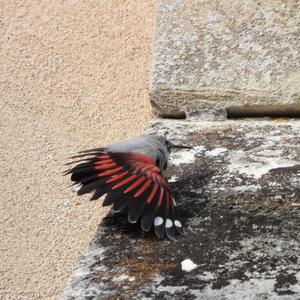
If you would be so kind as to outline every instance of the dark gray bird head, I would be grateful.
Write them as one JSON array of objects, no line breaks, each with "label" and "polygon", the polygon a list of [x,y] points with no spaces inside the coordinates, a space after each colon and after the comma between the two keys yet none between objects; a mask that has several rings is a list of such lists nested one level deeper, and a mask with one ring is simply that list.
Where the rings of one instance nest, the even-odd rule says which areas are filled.
[{"label": "dark gray bird head", "polygon": [[157,152],[156,162],[157,166],[159,166],[161,170],[165,170],[167,168],[169,155],[173,149],[191,149],[193,148],[189,146],[179,145],[175,144],[169,141],[166,137],[162,136],[147,136],[145,137],[151,139],[151,144],[156,146],[156,154]]}]

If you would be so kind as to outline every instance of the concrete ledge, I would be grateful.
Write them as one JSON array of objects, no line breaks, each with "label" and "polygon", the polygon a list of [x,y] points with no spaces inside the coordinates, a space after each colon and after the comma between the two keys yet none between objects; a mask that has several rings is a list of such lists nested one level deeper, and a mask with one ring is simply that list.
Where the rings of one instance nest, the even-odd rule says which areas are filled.
[{"label": "concrete ledge", "polygon": [[203,109],[227,108],[234,106],[241,109],[245,106],[258,108],[262,105],[272,107],[277,106],[277,110],[288,108],[290,112],[300,112],[300,8],[299,1],[294,0],[286,2],[253,0],[245,2],[235,1],[215,1],[193,0],[189,1],[175,0],[159,0],[157,16],[153,67],[152,74],[151,100],[153,105],[161,114],[176,115],[183,111],[188,113],[192,108]]},{"label": "concrete ledge", "polygon": [[[169,175],[187,232],[186,236],[180,237],[177,242],[155,239],[152,232],[143,235],[138,224],[128,224],[126,218],[120,214],[110,215],[104,219],[88,251],[81,259],[70,280],[62,299],[155,299],[239,299],[296,299],[300,297],[300,264],[299,260],[300,242],[300,159],[299,155],[300,129],[300,121],[266,120],[253,122],[242,121],[208,122],[196,123],[184,121],[157,120],[148,129],[148,133],[163,134],[175,142],[194,146],[194,150],[173,152],[169,171]],[[189,272],[182,270],[181,262],[189,258],[198,266]]]}]

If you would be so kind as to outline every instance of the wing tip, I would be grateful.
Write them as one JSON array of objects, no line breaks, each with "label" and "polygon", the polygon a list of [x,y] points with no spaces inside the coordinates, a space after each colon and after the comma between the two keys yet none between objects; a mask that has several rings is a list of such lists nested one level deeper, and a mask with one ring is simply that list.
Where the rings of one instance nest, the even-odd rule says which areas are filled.
[{"label": "wing tip", "polygon": [[180,234],[181,235],[185,235],[185,233],[183,229],[182,224],[179,220],[173,220],[169,218],[164,219],[163,217],[159,216],[158,216],[154,218],[154,228],[156,236],[161,239],[165,237],[165,236],[169,239],[174,241],[178,241],[177,240],[176,232]]},{"label": "wing tip", "polygon": [[165,225],[166,221],[163,217],[159,216],[156,216],[154,219],[154,227],[155,233],[158,238],[163,239],[165,235]]}]

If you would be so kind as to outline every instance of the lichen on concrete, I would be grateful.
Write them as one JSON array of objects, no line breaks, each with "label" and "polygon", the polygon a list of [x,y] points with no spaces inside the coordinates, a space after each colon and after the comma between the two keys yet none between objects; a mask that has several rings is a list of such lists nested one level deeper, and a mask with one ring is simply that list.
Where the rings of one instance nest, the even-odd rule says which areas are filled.
[{"label": "lichen on concrete", "polygon": [[[128,224],[126,216],[119,214],[109,214],[99,226],[98,231],[86,255],[82,258],[71,279],[63,297],[64,300],[81,299],[243,299],[277,299],[292,300],[300,297],[300,264],[299,260],[300,246],[300,196],[300,159],[299,154],[300,122],[293,120],[282,122],[267,120],[249,122],[245,121],[236,121],[195,123],[186,121],[156,120],[146,131],[151,134],[165,134],[171,141],[195,147],[190,152],[183,150],[174,151],[170,163],[168,176],[172,179],[171,185],[179,207],[186,231],[186,236],[180,236],[176,242],[156,239],[153,232],[143,233],[140,228],[140,224]],[[195,268],[190,268],[188,272],[182,269],[182,261],[191,260]]]},{"label": "lichen on concrete", "polygon": [[291,110],[300,112],[300,75],[299,71],[300,53],[300,6],[299,1],[263,1],[253,0],[245,2],[235,1],[213,1],[193,0],[189,1],[169,0],[159,0],[156,24],[156,32],[152,78],[151,101],[161,114],[177,114],[181,111],[189,112],[191,108],[219,108],[238,107],[242,108],[257,107],[261,110],[282,110],[287,111]]}]

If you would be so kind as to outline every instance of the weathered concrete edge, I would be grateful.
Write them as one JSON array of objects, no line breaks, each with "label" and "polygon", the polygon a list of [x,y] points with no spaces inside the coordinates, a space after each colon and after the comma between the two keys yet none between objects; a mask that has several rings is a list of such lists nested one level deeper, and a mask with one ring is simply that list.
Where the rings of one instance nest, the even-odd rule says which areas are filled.
[{"label": "weathered concrete edge", "polygon": [[237,111],[243,112],[247,110],[251,113],[255,114],[259,111],[265,111],[271,113],[275,111],[279,114],[289,116],[287,115],[300,116],[300,97],[296,95],[292,97],[285,98],[285,95],[277,94],[272,94],[256,91],[229,90],[217,88],[209,88],[198,90],[179,89],[177,88],[167,90],[154,87],[153,83],[150,90],[150,100],[152,105],[158,112],[162,116],[175,116],[183,112],[189,116],[189,112],[197,108],[197,110],[204,109],[208,109],[213,110],[221,108],[229,109],[233,108]]},{"label": "weathered concrete edge", "polygon": [[[73,274],[65,291],[62,299],[66,300],[77,299],[104,299],[103,297],[109,297],[114,292],[114,288],[108,285],[108,281],[106,278],[113,274],[115,280],[118,282],[120,274],[124,272],[118,273],[116,269],[113,273],[105,264],[105,260],[114,255],[114,250],[109,248],[114,244],[121,245],[119,248],[124,249],[125,245],[130,247],[130,245],[136,250],[139,245],[139,241],[129,240],[127,236],[123,236],[117,233],[118,229],[114,230],[114,227],[109,227],[106,233],[105,233],[100,226],[97,234],[91,243],[89,248],[84,256],[80,260]],[[167,122],[166,128],[157,124],[156,126],[148,128],[148,133],[160,133],[160,134],[176,125],[178,121],[172,121],[162,120],[163,122]],[[271,123],[270,122],[259,121],[260,125],[263,126]],[[283,123],[272,122],[276,127],[281,125]],[[192,122],[188,122],[192,129],[194,127]],[[177,132],[176,128],[173,129],[173,136]],[[291,125],[291,122],[284,122],[285,125]],[[299,132],[299,124],[297,121],[297,132]],[[236,123],[232,121],[228,121],[229,124]],[[207,127],[209,123],[202,124]],[[212,122],[217,126],[218,122]],[[220,121],[219,125],[224,123]],[[109,232],[109,240],[107,237]],[[129,276],[126,280],[130,280]],[[85,298],[81,298],[83,294]],[[293,298],[285,298],[289,300]],[[138,255],[143,254],[139,252]]]}]

